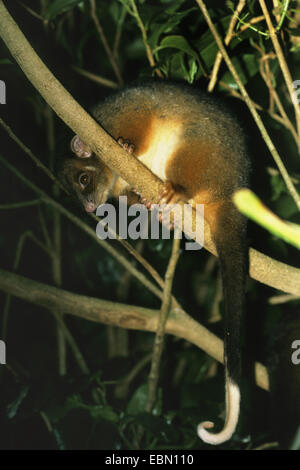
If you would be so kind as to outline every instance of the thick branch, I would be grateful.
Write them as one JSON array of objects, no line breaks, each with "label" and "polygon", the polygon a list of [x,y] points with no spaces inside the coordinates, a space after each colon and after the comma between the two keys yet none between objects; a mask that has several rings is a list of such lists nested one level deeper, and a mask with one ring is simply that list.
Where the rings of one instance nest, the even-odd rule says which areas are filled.
[{"label": "thick branch", "polygon": [[[0,269],[0,289],[23,300],[42,306],[50,311],[54,310],[73,315],[92,321],[118,326],[123,328],[156,332],[159,316],[159,311],[94,298],[71,293],[67,291],[31,280],[22,276]],[[182,338],[196,345],[218,361],[223,363],[223,342],[204,327],[180,309],[175,309],[170,312],[166,325],[165,332]],[[257,362],[255,369],[257,385],[268,391],[268,376],[265,367]]]},{"label": "thick branch", "polygon": [[[147,200],[158,203],[158,196],[162,189],[162,182],[146,167],[139,161],[121,148],[71,96],[51,73],[33,50],[23,34],[9,14],[2,1],[0,0],[0,34],[10,51],[28,78],[62,120],[91,147],[94,152],[110,167],[118,174],[141,193]],[[300,293],[300,270],[276,261],[254,250],[250,250],[250,274],[253,278],[270,286],[288,293],[296,295]],[[205,232],[204,236],[205,248],[216,255],[216,251],[212,240],[208,224],[205,224]],[[185,216],[184,225],[184,232],[192,237],[195,229],[195,224],[190,217]]]}]

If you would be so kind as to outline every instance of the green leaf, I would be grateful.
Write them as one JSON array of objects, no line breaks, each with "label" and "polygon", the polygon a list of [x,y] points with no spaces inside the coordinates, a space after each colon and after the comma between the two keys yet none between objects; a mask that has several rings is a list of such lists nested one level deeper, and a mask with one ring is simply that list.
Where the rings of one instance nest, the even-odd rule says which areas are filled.
[{"label": "green leaf", "polygon": [[84,403],[79,395],[74,395],[66,400],[65,406],[68,410],[75,409],[81,409],[88,410],[92,418],[97,419],[101,418],[111,422],[115,423],[119,421],[119,415],[115,412],[111,406],[107,405],[92,405]]},{"label": "green leaf", "polygon": [[179,433],[177,428],[173,427],[171,423],[169,424],[161,417],[155,416],[145,412],[137,415],[136,418],[136,422],[143,426],[147,431],[152,433],[154,436],[158,436],[162,437],[165,442],[177,441],[179,437]]},{"label": "green leaf", "polygon": [[[234,66],[243,84],[247,83],[249,78],[251,78],[258,73],[259,69],[259,62],[255,54],[244,54],[238,58],[234,57],[232,60]],[[233,88],[237,88],[236,83],[231,74],[229,70],[221,77],[222,81],[226,83]]]},{"label": "green leaf", "polygon": [[167,13],[171,14],[184,3],[185,0],[175,0],[177,1],[171,0],[161,0],[161,3],[164,4],[170,4],[170,5],[166,10]]},{"label": "green leaf", "polygon": [[65,450],[66,448],[66,446],[64,442],[62,434],[58,429],[54,427],[53,430],[53,435],[57,444],[59,450]]},{"label": "green leaf", "polygon": [[13,65],[13,62],[9,59],[0,59],[0,65]]},{"label": "green leaf", "polygon": [[20,391],[19,395],[12,403],[7,406],[7,412],[8,418],[12,419],[13,418],[15,417],[18,411],[20,406],[23,402],[24,400],[27,396],[29,391],[29,387],[27,386],[23,386]]},{"label": "green leaf", "polygon": [[[189,9],[182,12],[168,13],[168,9],[161,15],[159,15],[159,18],[156,18],[156,23],[151,25],[151,33],[148,38],[148,42],[152,50],[157,46],[159,39],[162,34],[168,34],[172,33],[182,20],[190,13],[196,9],[194,7]],[[166,18],[166,14],[170,15]],[[174,9],[174,6],[171,8]]]},{"label": "green leaf", "polygon": [[188,76],[187,79],[188,83],[192,84],[194,82],[196,75],[197,72],[199,68],[196,60],[192,59],[188,72]]},{"label": "green leaf", "polygon": [[89,409],[90,413],[92,417],[98,419],[100,418],[110,422],[115,423],[119,422],[119,415],[114,411],[112,407],[107,405],[106,406],[102,406],[98,405],[100,406],[91,406]]},{"label": "green leaf", "polygon": [[56,16],[69,10],[80,4],[82,4],[87,1],[85,0],[55,0],[54,2],[50,4],[47,10],[45,15],[47,19],[52,19],[56,17]]},{"label": "green leaf", "polygon": [[276,201],[281,195],[281,194],[286,192],[286,186],[283,180],[281,175],[279,173],[277,174],[272,174],[271,177],[271,181],[270,179],[272,190],[272,195],[271,199],[272,201]]},{"label": "green leaf", "polygon": [[147,384],[143,384],[139,387],[138,387],[132,396],[127,406],[127,413],[131,414],[132,415],[136,415],[140,413],[144,413],[146,405],[148,394],[148,386]]},{"label": "green leaf", "polygon": [[[127,406],[126,410],[128,414],[135,415],[141,414],[145,413],[145,410],[148,397],[148,384],[144,384],[138,387],[132,396]],[[157,392],[157,397],[155,405],[152,411],[152,415],[160,415],[162,410],[162,391],[160,387]]]},{"label": "green leaf", "polygon": [[166,48],[174,48],[182,51],[189,55],[190,55],[195,58],[193,59],[199,60],[198,55],[191,47],[187,41],[183,36],[175,35],[171,35],[173,36],[168,36],[163,39],[160,44],[154,51],[154,53]]},{"label": "green leaf", "polygon": [[[194,42],[195,48],[198,52],[201,60],[205,64],[208,70],[214,63],[218,51],[218,47],[216,43],[214,38],[209,29]],[[231,18],[231,14],[221,18],[219,22],[214,24],[219,34],[223,37],[224,31],[227,31]],[[234,38],[230,43],[228,47],[230,51],[234,50],[241,42],[246,40],[245,36],[240,38]]]},{"label": "green leaf", "polygon": [[298,212],[298,210],[296,206],[294,201],[289,194],[283,194],[280,199],[277,200],[276,205],[276,213],[277,213],[279,217],[284,217],[282,218],[288,219],[292,216]]},{"label": "green leaf", "polygon": [[300,36],[300,27],[296,27],[298,28],[289,28],[289,33],[294,36]]},{"label": "green leaf", "polygon": [[118,3],[114,2],[111,2],[109,6],[109,11],[114,21],[118,26],[119,27],[122,25],[126,16],[126,8]]}]

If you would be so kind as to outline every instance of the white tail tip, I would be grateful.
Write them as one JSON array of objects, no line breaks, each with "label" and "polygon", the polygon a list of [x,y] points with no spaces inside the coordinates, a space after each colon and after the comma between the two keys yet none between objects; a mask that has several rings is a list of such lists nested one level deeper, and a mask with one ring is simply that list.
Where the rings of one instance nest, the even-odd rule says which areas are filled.
[{"label": "white tail tip", "polygon": [[229,377],[226,381],[226,419],[223,430],[218,433],[211,433],[206,430],[214,427],[214,423],[207,421],[200,423],[197,428],[197,432],[199,437],[206,443],[214,445],[218,445],[223,443],[229,440],[233,434],[235,430],[238,420],[239,416],[240,402],[240,392],[239,388]]}]

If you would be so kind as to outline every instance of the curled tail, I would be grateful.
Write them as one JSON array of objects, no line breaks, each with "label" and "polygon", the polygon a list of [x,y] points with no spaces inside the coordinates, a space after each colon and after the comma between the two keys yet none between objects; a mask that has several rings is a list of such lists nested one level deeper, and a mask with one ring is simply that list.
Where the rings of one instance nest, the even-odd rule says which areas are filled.
[{"label": "curled tail", "polygon": [[220,206],[217,227],[213,234],[220,261],[222,277],[225,313],[224,324],[224,353],[225,375],[226,417],[223,429],[217,433],[208,432],[214,425],[211,421],[206,421],[199,424],[197,430],[199,437],[206,443],[217,445],[229,440],[234,432],[238,422],[240,407],[240,382],[241,360],[241,322],[244,310],[245,290],[245,282],[248,269],[248,261],[246,241],[246,222],[243,216],[237,212],[231,203],[227,203]]},{"label": "curled tail", "polygon": [[238,385],[226,375],[225,382],[226,398],[226,419],[223,430],[218,433],[211,433],[206,430],[214,427],[214,423],[207,421],[203,422],[198,425],[197,432],[199,437],[205,442],[214,445],[218,445],[230,439],[236,428],[238,422],[240,407],[240,389]]}]

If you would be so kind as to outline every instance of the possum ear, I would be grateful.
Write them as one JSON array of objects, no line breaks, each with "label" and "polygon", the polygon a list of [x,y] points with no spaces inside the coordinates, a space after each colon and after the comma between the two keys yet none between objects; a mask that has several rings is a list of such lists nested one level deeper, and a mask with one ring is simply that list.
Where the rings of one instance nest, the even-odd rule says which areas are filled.
[{"label": "possum ear", "polygon": [[78,135],[75,135],[72,139],[70,143],[70,146],[72,151],[77,157],[82,158],[88,158],[92,155],[92,151],[90,147],[83,142]]}]

